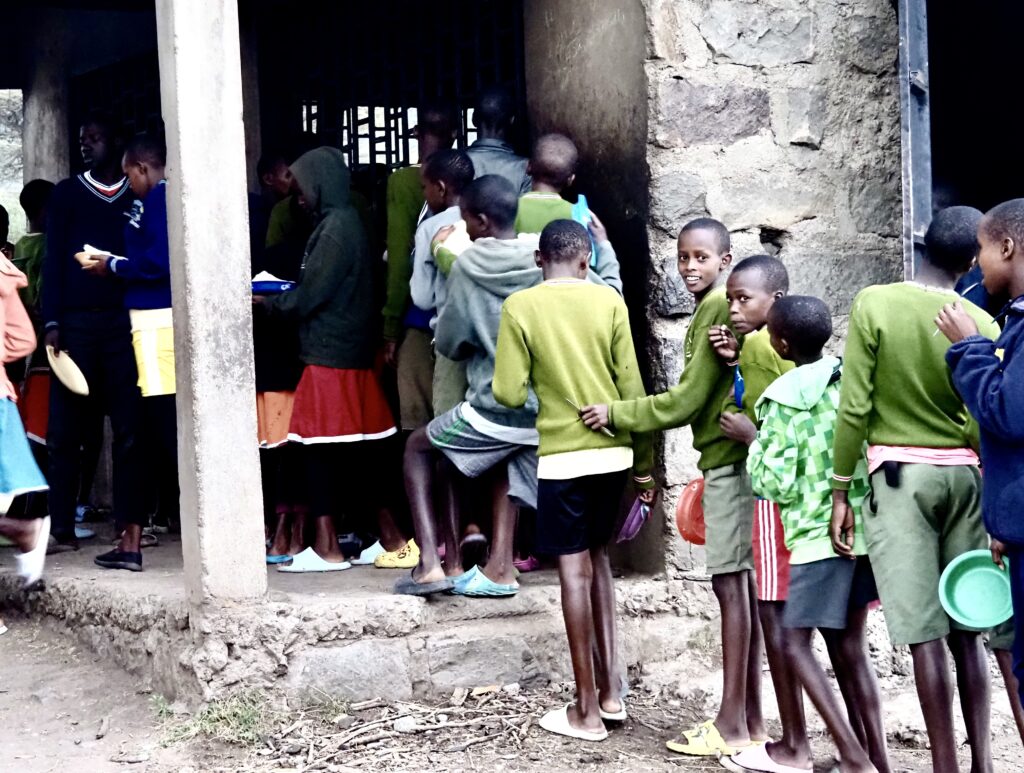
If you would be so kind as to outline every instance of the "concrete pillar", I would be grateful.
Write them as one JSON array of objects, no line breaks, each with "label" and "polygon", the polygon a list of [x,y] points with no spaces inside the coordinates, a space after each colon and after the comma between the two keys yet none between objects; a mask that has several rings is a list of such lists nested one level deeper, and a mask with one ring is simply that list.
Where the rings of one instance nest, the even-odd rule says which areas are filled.
[{"label": "concrete pillar", "polygon": [[256,426],[242,91],[237,0],[157,0],[156,7],[162,105],[168,145],[168,208],[175,335],[182,532],[186,585],[193,604],[256,599],[266,594],[262,505]]},{"label": "concrete pillar", "polygon": [[56,182],[70,175],[70,155],[67,52],[65,26],[57,14],[47,12],[34,27],[35,31],[29,67],[28,81],[23,89],[24,111],[22,135],[23,145],[23,176],[25,182],[39,178]]},{"label": "concrete pillar", "polygon": [[248,187],[249,191],[257,194],[260,190],[260,184],[255,170],[262,151],[262,142],[260,110],[257,11],[249,6],[240,7],[240,41],[243,109]]}]

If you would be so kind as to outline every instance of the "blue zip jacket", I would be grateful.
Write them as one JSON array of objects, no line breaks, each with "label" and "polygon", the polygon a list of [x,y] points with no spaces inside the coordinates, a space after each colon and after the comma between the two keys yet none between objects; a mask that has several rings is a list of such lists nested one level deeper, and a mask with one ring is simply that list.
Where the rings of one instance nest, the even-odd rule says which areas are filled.
[{"label": "blue zip jacket", "polygon": [[171,288],[166,196],[166,181],[161,180],[145,197],[142,201],[136,200],[125,228],[124,240],[126,255],[122,258],[115,257],[108,261],[111,271],[124,281],[124,308],[137,310],[171,308]]},{"label": "blue zip jacket", "polygon": [[1024,295],[1007,306],[1004,312],[1006,322],[1001,336],[994,342],[980,336],[971,336],[953,345],[946,354],[956,388],[981,429],[981,457],[984,470],[983,515],[987,531],[996,539],[1024,548]]}]

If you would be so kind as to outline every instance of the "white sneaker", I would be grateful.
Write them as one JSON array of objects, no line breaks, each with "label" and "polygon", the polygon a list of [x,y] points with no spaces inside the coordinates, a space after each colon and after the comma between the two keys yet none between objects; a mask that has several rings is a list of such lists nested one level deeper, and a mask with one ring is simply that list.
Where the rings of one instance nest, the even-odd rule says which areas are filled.
[{"label": "white sneaker", "polygon": [[350,563],[356,566],[367,565],[371,565],[375,562],[376,557],[386,552],[381,543],[377,541],[370,546],[361,551],[359,557],[351,560]]}]

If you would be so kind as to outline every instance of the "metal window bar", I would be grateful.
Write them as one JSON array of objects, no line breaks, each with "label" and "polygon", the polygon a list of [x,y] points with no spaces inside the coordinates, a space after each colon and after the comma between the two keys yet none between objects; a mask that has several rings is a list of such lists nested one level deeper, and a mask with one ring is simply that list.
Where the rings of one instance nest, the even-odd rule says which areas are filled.
[{"label": "metal window bar", "polygon": [[932,215],[932,179],[928,51],[927,0],[899,0],[899,85],[901,108],[901,130],[904,276],[908,280],[914,278],[921,257],[924,235]]}]

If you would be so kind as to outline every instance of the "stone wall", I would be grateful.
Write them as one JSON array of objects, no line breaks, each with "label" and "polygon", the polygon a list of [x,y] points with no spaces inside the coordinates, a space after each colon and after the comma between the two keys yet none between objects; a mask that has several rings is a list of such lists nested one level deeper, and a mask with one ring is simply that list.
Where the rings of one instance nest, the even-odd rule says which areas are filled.
[{"label": "stone wall", "polygon": [[19,204],[18,199],[22,186],[22,123],[23,117],[21,92],[16,90],[0,90],[0,204],[6,208],[9,214],[11,224],[9,238],[13,243],[25,233],[25,218]]},{"label": "stone wall", "polygon": [[[680,352],[693,300],[682,286],[675,268],[675,236],[683,222],[707,214],[724,222],[733,233],[734,258],[765,252],[782,258],[791,273],[792,292],[818,295],[830,303],[840,334],[852,297],[862,286],[897,279],[901,272],[899,102],[896,78],[898,47],[896,17],[889,0],[853,0],[835,3],[816,0],[647,0],[647,72],[649,108],[650,242],[653,269],[648,309],[651,331],[649,351],[659,389],[676,382],[681,368]],[[688,429],[666,434],[663,455],[666,511],[673,507],[681,486],[697,473]],[[702,565],[702,554],[671,535],[675,528],[666,516],[669,571],[684,574]]]}]

